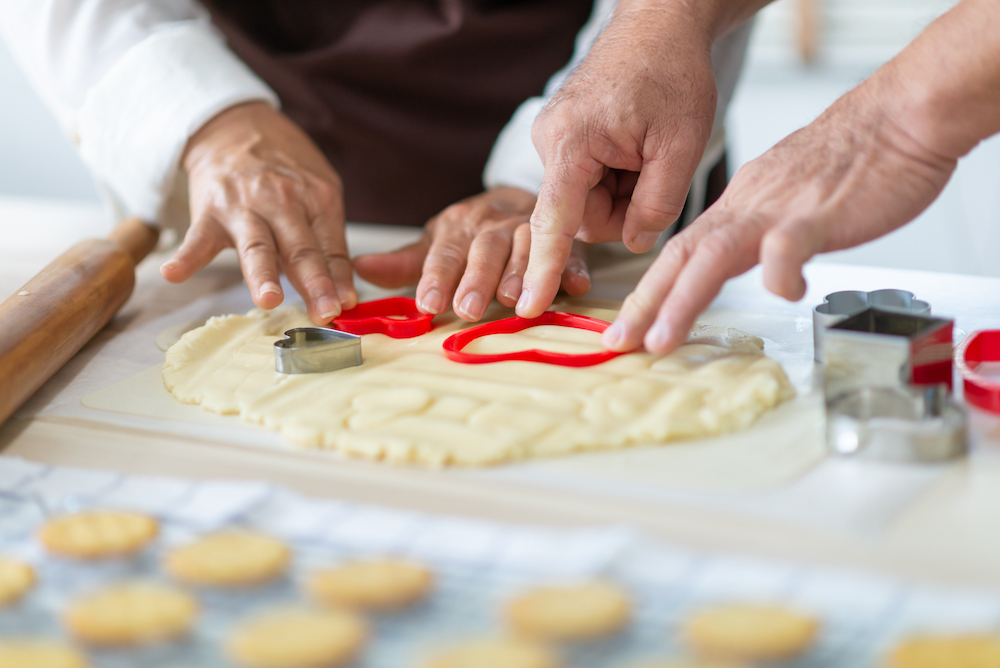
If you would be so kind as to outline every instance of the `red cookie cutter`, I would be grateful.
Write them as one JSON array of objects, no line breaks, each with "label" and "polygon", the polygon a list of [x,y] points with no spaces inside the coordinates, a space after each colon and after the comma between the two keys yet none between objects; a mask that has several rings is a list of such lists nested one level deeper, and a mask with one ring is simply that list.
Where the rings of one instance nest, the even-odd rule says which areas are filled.
[{"label": "red cookie cutter", "polygon": [[594,318],[561,312],[549,311],[535,318],[529,319],[514,317],[482,324],[459,332],[446,339],[442,345],[447,357],[453,361],[469,364],[478,364],[505,361],[527,361],[571,367],[582,367],[596,365],[614,358],[624,353],[612,351],[605,351],[587,354],[568,354],[532,349],[499,354],[479,354],[462,352],[464,348],[474,340],[488,335],[516,333],[539,325],[553,325],[581,329],[600,333],[609,327],[610,323]]},{"label": "red cookie cutter", "polygon": [[333,326],[342,331],[358,335],[381,333],[396,339],[411,338],[425,334],[431,330],[434,315],[420,312],[414,299],[406,297],[391,297],[389,298],[361,303],[354,308],[343,312],[331,322]]},{"label": "red cookie cutter", "polygon": [[967,402],[986,410],[1000,414],[1000,383],[977,372],[980,364],[987,362],[1000,362],[1000,330],[983,330],[972,333],[960,345],[956,353],[956,364],[963,377],[964,396]]}]

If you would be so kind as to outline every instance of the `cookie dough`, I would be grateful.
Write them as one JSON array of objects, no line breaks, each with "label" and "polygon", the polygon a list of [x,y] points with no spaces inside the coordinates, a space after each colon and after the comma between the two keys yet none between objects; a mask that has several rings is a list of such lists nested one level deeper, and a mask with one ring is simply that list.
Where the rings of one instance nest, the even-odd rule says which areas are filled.
[{"label": "cookie dough", "polygon": [[582,640],[608,636],[617,633],[630,621],[632,605],[627,594],[615,586],[607,583],[596,582],[580,585],[543,587],[525,593],[510,602],[507,609],[508,623],[518,634],[532,638],[550,640]]},{"label": "cookie dough", "polygon": [[819,624],[814,618],[781,607],[734,604],[699,611],[687,620],[682,631],[686,640],[698,654],[712,658],[749,661],[787,659],[803,654],[812,644],[818,632]]},{"label": "cookie dough", "polygon": [[189,544],[169,550],[164,559],[164,568],[172,577],[187,584],[224,587],[258,585],[279,577],[286,571],[292,554],[286,544],[262,534],[243,531],[224,531],[203,537]]},{"label": "cookie dough", "polygon": [[446,651],[425,664],[427,668],[557,668],[562,665],[553,652],[542,646],[528,641],[515,639],[484,639],[469,642]]},{"label": "cookie dough", "polygon": [[87,668],[89,664],[85,657],[78,651],[68,646],[55,641],[41,640],[0,640],[0,668]]},{"label": "cookie dough", "polygon": [[989,634],[982,635],[934,636],[915,637],[905,640],[892,651],[888,658],[888,668],[949,668],[961,666],[963,668],[1000,668],[1000,636]]},{"label": "cookie dough", "polygon": [[316,599],[326,604],[364,610],[397,610],[413,604],[427,595],[433,584],[433,575],[428,569],[410,562],[388,560],[351,562],[338,567],[318,570],[309,575],[306,582],[306,589]]},{"label": "cookie dough", "polygon": [[[763,354],[763,340],[735,330],[712,326],[696,326],[687,345],[662,358],[639,351],[591,367],[574,368],[515,361],[470,366],[448,360],[440,350],[444,338],[468,325],[451,314],[437,317],[435,330],[417,339],[393,339],[376,333],[362,337],[364,365],[325,374],[282,375],[275,372],[273,345],[290,328],[313,325],[301,308],[285,307],[215,318],[185,335],[166,354],[162,380],[176,399],[220,414],[239,414],[243,419],[275,429],[299,446],[330,449],[365,458],[433,465],[484,465],[584,451],[621,448],[727,433],[747,428],[763,414],[795,394],[781,365]],[[466,349],[472,352],[502,352],[530,347],[576,353],[602,350],[598,333],[545,325],[516,334],[496,335],[475,341]],[[566,309],[607,320],[615,317],[613,310]],[[486,319],[506,317],[513,313],[493,305]]]},{"label": "cookie dough", "polygon": [[127,646],[176,639],[189,631],[198,613],[197,603],[189,594],[171,587],[154,583],[134,582],[112,586],[79,598],[71,603],[64,617],[65,624],[73,636],[79,641],[102,646]]},{"label": "cookie dough", "polygon": [[226,641],[226,651],[235,663],[245,668],[323,668],[343,665],[355,658],[365,644],[368,636],[368,626],[361,617],[351,612],[339,610],[317,610],[290,608],[271,612],[251,618],[236,627]]},{"label": "cookie dough", "polygon": [[35,585],[36,579],[34,569],[29,565],[20,561],[0,556],[0,606],[11,604],[19,599]]},{"label": "cookie dough", "polygon": [[47,550],[58,555],[82,559],[97,559],[127,556],[139,551],[155,538],[158,532],[158,523],[153,518],[139,513],[103,511],[88,511],[57,517],[46,522],[39,531],[38,537]]}]

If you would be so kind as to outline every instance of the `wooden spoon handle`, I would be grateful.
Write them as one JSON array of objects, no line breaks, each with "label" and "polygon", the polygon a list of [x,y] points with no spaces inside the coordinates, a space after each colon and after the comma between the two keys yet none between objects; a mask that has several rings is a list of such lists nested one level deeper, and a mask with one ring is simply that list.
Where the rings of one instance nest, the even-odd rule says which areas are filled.
[{"label": "wooden spoon handle", "polygon": [[0,305],[0,424],[4,421],[50,378],[100,330],[107,324],[132,293],[135,281],[135,267],[155,246],[159,234],[158,230],[134,218],[120,224],[108,239],[94,239],[82,241],[54,261]]}]

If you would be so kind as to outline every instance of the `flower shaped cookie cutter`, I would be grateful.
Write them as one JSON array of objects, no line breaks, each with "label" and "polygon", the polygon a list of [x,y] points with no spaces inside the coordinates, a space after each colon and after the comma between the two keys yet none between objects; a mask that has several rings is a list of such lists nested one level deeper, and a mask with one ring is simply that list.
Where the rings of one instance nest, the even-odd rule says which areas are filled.
[{"label": "flower shaped cookie cutter", "polygon": [[1000,383],[994,373],[991,377],[984,374],[983,364],[989,364],[996,369],[1000,368],[1000,330],[981,330],[971,334],[961,343],[956,352],[956,365],[963,378],[964,397],[967,402],[985,410],[995,413],[1000,413]]},{"label": "flower shaped cookie cutter", "polygon": [[415,299],[399,296],[361,303],[354,308],[343,312],[331,322],[333,326],[342,331],[358,335],[380,333],[397,339],[411,338],[425,334],[432,329],[433,314],[425,314],[418,310]]},{"label": "flower shaped cookie cutter", "polygon": [[453,361],[468,364],[479,364],[506,361],[525,361],[572,367],[582,367],[596,365],[622,355],[623,353],[605,350],[597,353],[581,354],[570,354],[532,349],[496,354],[466,353],[463,349],[476,339],[491,335],[516,333],[536,326],[552,325],[586,330],[601,333],[611,324],[606,321],[579,315],[555,311],[548,311],[535,318],[527,319],[516,317],[508,318],[475,326],[452,335],[443,342],[442,346],[447,357]]},{"label": "flower shaped cookie cutter", "polygon": [[817,362],[824,362],[823,353],[823,339],[825,330],[831,326],[872,307],[882,310],[915,315],[930,315],[931,309],[929,302],[915,299],[913,292],[897,289],[884,289],[869,292],[861,291],[842,291],[829,294],[824,298],[824,303],[813,308],[814,359]]}]

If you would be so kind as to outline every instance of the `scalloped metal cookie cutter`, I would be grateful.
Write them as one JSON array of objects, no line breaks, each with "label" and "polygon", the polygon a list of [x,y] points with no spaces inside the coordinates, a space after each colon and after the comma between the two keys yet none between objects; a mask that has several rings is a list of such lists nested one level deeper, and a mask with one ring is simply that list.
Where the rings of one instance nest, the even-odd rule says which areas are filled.
[{"label": "scalloped metal cookie cutter", "polygon": [[302,327],[285,331],[285,339],[274,342],[276,372],[284,374],[301,374],[329,372],[362,364],[361,337],[350,333],[318,327]]},{"label": "scalloped metal cookie cutter", "polygon": [[912,292],[896,289],[884,289],[869,292],[859,291],[841,291],[829,294],[824,299],[824,303],[813,308],[814,352],[814,361],[823,363],[823,337],[825,330],[831,326],[871,307],[883,310],[918,315],[930,315],[931,309],[929,302],[915,299]]}]

